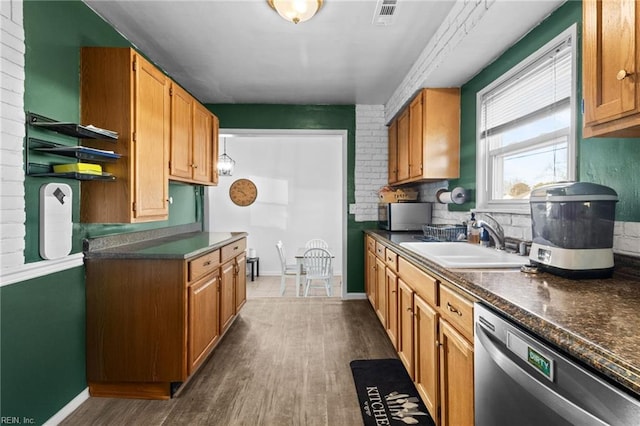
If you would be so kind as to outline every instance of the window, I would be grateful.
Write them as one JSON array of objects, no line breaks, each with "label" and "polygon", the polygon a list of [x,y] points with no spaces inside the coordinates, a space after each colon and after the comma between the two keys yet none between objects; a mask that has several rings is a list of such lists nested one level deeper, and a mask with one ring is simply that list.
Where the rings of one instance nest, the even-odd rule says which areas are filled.
[{"label": "window", "polygon": [[575,179],[575,148],[576,144],[575,127],[576,118],[575,95],[575,51],[576,29],[574,25],[477,94],[478,117],[477,126],[477,179],[478,209],[529,212],[529,195],[532,189],[545,184]]}]

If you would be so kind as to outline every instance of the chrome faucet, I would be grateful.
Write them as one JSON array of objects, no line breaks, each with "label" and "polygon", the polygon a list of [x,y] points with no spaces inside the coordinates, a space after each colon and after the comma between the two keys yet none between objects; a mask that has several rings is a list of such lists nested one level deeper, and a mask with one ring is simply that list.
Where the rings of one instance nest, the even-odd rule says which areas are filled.
[{"label": "chrome faucet", "polygon": [[493,223],[493,226],[485,221],[483,220],[479,220],[476,222],[476,226],[481,227],[487,230],[490,236],[493,240],[496,249],[500,250],[504,250],[505,246],[505,240],[504,231],[502,227],[494,217],[489,214],[483,213],[483,215],[490,219]]}]

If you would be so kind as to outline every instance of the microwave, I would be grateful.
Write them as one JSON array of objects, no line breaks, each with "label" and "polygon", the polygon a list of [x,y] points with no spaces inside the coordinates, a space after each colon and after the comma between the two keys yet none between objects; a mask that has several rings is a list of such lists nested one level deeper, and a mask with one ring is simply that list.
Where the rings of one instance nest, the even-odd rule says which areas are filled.
[{"label": "microwave", "polygon": [[391,231],[422,231],[422,225],[431,224],[432,214],[432,203],[404,202],[406,203],[380,203],[378,207],[378,228]]}]

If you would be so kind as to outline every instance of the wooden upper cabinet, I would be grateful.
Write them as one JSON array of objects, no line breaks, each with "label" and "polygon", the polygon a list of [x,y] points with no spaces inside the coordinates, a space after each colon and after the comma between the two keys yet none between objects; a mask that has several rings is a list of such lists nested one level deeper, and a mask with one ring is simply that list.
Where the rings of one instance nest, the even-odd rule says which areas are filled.
[{"label": "wooden upper cabinet", "polygon": [[397,162],[395,167],[397,171],[396,173],[397,179],[395,183],[405,181],[409,178],[409,164],[410,160],[409,153],[409,110],[404,110],[397,119],[398,124],[397,135],[397,155],[396,160]]},{"label": "wooden upper cabinet", "polygon": [[[460,131],[460,90],[456,88],[433,89],[429,88],[420,91],[397,118],[396,140],[396,154],[392,154],[392,127],[389,128],[389,184],[399,184],[420,181],[449,179],[459,177]],[[395,175],[390,174],[393,169],[397,171]]]},{"label": "wooden upper cabinet", "polygon": [[193,110],[195,101],[192,96],[178,85],[174,83],[171,88],[171,122],[170,177],[180,177],[188,179],[192,179],[193,150],[192,148],[193,134]]},{"label": "wooden upper cabinet", "polygon": [[393,120],[388,130],[388,181],[390,185],[398,181],[398,177],[397,163],[398,135],[398,120]]},{"label": "wooden upper cabinet", "polygon": [[640,97],[638,67],[640,60],[638,48],[640,37],[640,29],[639,20],[640,6],[633,0],[605,1],[585,0],[583,4],[583,57],[584,137],[600,136],[617,137],[640,137]]},{"label": "wooden upper cabinet", "polygon": [[83,145],[99,149],[108,150],[121,154],[121,158],[113,163],[104,163],[103,170],[116,176],[116,181],[84,181],[81,186],[81,201],[80,214],[82,223],[131,223],[164,220],[168,219],[168,171],[166,166],[169,146],[170,128],[170,80],[158,69],[130,48],[114,48],[86,47],[81,49],[81,83],[80,88],[81,122],[116,131],[120,134],[117,142],[94,140],[83,140]]},{"label": "wooden upper cabinet", "polygon": [[173,83],[171,93],[171,124],[170,179],[208,185],[217,184],[217,172],[213,170],[217,164],[213,155],[217,155],[217,148],[218,120],[213,114],[188,93],[178,85]]}]

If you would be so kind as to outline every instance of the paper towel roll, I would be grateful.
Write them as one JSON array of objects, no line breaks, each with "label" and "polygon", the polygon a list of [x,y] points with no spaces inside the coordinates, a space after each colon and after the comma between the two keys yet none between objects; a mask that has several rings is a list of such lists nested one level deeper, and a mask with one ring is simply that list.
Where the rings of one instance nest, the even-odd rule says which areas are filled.
[{"label": "paper towel roll", "polygon": [[467,197],[467,191],[461,187],[457,187],[449,192],[444,189],[439,190],[436,195],[437,200],[441,203],[446,204],[462,204],[466,201]]}]

